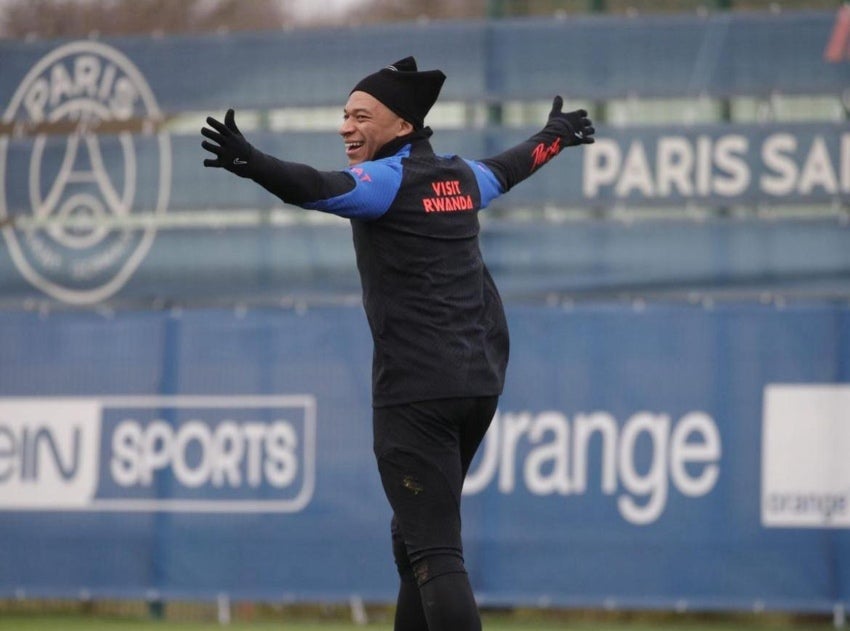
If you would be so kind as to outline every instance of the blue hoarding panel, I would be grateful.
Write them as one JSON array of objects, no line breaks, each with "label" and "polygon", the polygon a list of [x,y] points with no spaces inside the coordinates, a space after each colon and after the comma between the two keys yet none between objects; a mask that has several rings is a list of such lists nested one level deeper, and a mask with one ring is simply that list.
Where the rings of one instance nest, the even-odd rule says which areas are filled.
[{"label": "blue hoarding panel", "polygon": [[[203,166],[199,134],[172,134],[162,118],[185,109],[221,115],[226,107],[266,108],[341,102],[351,77],[384,65],[396,45],[421,50],[460,82],[446,86],[445,98],[477,101],[547,98],[564,86],[567,99],[608,98],[604,95],[760,94],[771,76],[770,90],[843,95],[850,70],[840,27],[847,10],[838,13],[790,12],[783,14],[521,20],[193,37],[0,43],[0,231],[0,297],[4,305],[46,298],[75,306],[110,302],[192,301],[221,302],[311,290],[356,293],[350,240],[338,225],[325,230],[291,217],[278,222],[283,203],[255,184]],[[814,204],[842,209],[850,197],[850,132],[845,122],[613,127],[601,122],[596,143],[569,151],[493,204],[504,211],[520,206],[595,209],[653,209],[723,208],[746,205]],[[806,225],[675,227],[679,238],[664,245],[668,258],[660,261],[658,243],[672,231],[668,226],[579,225],[534,227],[548,247],[520,252],[504,236],[518,227],[498,228],[492,258],[501,260],[503,286],[519,293],[565,290],[557,266],[567,260],[581,271],[575,284],[582,290],[710,285],[757,285],[765,279],[847,284],[847,226],[816,220]],[[276,156],[326,169],[345,168],[341,141],[335,133],[273,133],[267,130],[247,133],[257,147]],[[435,150],[482,159],[530,136],[535,130],[486,127],[435,133]],[[221,71],[241,83],[223,93],[217,76]],[[527,274],[529,259],[545,263],[533,279]],[[470,48],[462,60],[451,52],[459,40]],[[364,65],[345,69],[337,61],[343,50],[347,59]],[[786,248],[798,230],[807,237]],[[378,33],[387,49],[372,47]],[[586,235],[603,249],[589,250]]]},{"label": "blue hoarding panel", "polygon": [[[835,218],[765,222],[754,215],[732,221],[549,222],[545,224],[490,220],[497,213],[510,220],[517,207],[621,207],[624,220],[638,207],[668,208],[667,220],[688,217],[687,208],[818,203],[842,207],[850,198],[850,132],[845,124],[710,125],[672,129],[646,128],[601,130],[596,144],[568,150],[526,182],[522,182],[482,213],[484,249],[501,286],[514,295],[568,290],[597,291],[685,286],[724,287],[809,283],[809,287],[846,284],[850,252],[847,224],[837,212]],[[0,249],[0,296],[7,300],[50,297],[73,305],[117,301],[228,301],[309,291],[358,293],[349,228],[345,220],[289,207],[253,182],[204,166],[196,136],[143,135],[135,140],[91,136],[84,143],[74,136],[18,139],[0,145],[0,156],[9,166],[0,173],[0,221],[15,222],[2,228],[4,248]],[[339,169],[340,143],[334,133],[265,134],[251,135],[258,147],[283,159],[302,160],[327,169]],[[463,131],[434,134],[436,150],[476,158],[484,156],[489,132]],[[528,137],[533,130],[512,130],[499,139],[496,152]],[[72,177],[68,156],[75,152],[77,163]],[[274,217],[289,211],[283,222]]]},{"label": "blue hoarding panel", "polygon": [[[152,38],[140,37],[103,40],[126,55],[150,81],[164,112],[224,107],[267,108],[286,106],[339,105],[360,77],[408,55],[415,55],[425,67],[439,67],[449,76],[442,97],[447,100],[520,99],[546,98],[563,89],[571,98],[600,99],[633,96],[649,97],[756,95],[783,93],[841,94],[848,81],[850,69],[839,39],[840,54],[834,59],[828,52],[831,39],[841,35],[839,12],[785,11],[774,14],[717,13],[708,15],[543,17],[497,21],[469,21],[364,26],[355,28]],[[35,61],[51,52],[57,43],[49,41],[0,42],[0,102],[7,102]],[[75,77],[73,66],[69,66],[68,77]]]},{"label": "blue hoarding panel", "polygon": [[[483,603],[808,609],[826,610],[850,599],[847,569],[850,558],[850,471],[846,463],[850,385],[847,360],[850,319],[846,305],[815,303],[789,305],[649,306],[510,307],[513,346],[507,385],[493,424],[470,471],[464,502],[465,553],[473,583]],[[369,389],[370,340],[359,308],[338,308],[120,313],[0,314],[0,572],[0,592],[63,595],[92,594],[212,598],[220,592],[249,598],[343,599],[352,594],[391,602],[395,581],[388,541],[389,513],[372,460]]]}]

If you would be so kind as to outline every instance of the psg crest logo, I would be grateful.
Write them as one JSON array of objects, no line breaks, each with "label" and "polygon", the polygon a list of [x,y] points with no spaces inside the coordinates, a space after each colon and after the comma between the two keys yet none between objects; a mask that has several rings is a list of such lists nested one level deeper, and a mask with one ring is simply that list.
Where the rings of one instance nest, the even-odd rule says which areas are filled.
[{"label": "psg crest logo", "polygon": [[30,284],[61,302],[83,305],[104,301],[121,289],[145,257],[155,236],[157,218],[166,212],[170,190],[171,166],[170,140],[162,125],[162,116],[148,83],[133,63],[117,49],[99,42],[79,41],[60,46],[38,61],[22,80],[3,113],[0,140],[0,225],[14,264]]}]

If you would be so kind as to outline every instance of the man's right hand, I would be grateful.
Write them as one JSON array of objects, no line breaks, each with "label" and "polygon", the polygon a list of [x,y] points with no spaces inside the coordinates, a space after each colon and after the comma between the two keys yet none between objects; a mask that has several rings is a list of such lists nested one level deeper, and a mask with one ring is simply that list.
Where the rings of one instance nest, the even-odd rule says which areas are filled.
[{"label": "man's right hand", "polygon": [[254,150],[252,146],[244,137],[235,124],[235,115],[233,109],[227,109],[224,124],[212,117],[207,117],[206,122],[212,129],[208,127],[202,127],[201,134],[213,142],[202,141],[202,147],[213,154],[215,158],[205,159],[203,165],[207,167],[223,168],[242,177],[250,177],[249,173]]}]

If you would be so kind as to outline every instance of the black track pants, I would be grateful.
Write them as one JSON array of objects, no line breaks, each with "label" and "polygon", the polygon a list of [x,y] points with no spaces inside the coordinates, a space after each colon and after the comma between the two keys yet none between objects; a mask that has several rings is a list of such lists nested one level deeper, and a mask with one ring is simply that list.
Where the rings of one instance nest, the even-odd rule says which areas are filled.
[{"label": "black track pants", "polygon": [[397,631],[476,631],[482,627],[464,566],[461,533],[460,503],[463,481],[473,457],[485,434],[496,409],[498,397],[479,397],[434,400],[374,409],[373,424],[375,453],[384,489],[394,513],[391,527],[394,557],[401,579],[395,626]]}]

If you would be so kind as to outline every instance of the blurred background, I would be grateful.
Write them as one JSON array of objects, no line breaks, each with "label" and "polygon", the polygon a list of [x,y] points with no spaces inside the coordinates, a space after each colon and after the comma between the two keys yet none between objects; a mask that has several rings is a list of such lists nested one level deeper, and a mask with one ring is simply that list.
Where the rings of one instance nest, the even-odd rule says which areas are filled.
[{"label": "blurred background", "polygon": [[843,623],[850,596],[850,91],[850,5],[834,1],[397,0],[132,0],[0,0],[0,572],[0,597],[22,602],[50,598],[212,602],[227,620],[231,601],[302,603],[392,603],[395,582],[388,540],[388,512],[370,456],[370,348],[347,220],[286,205],[249,181],[202,166],[200,126],[232,106],[245,137],[267,154],[333,171],[347,166],[338,129],[346,96],[359,78],[407,55],[449,76],[429,119],[436,151],[484,159],[530,136],[544,124],[554,95],[563,94],[566,109],[587,108],[598,132],[595,144],[567,151],[481,213],[481,249],[505,301],[512,333],[512,362],[499,411],[467,483],[464,516],[467,561],[479,601],[488,606],[613,610],[805,612]]}]

